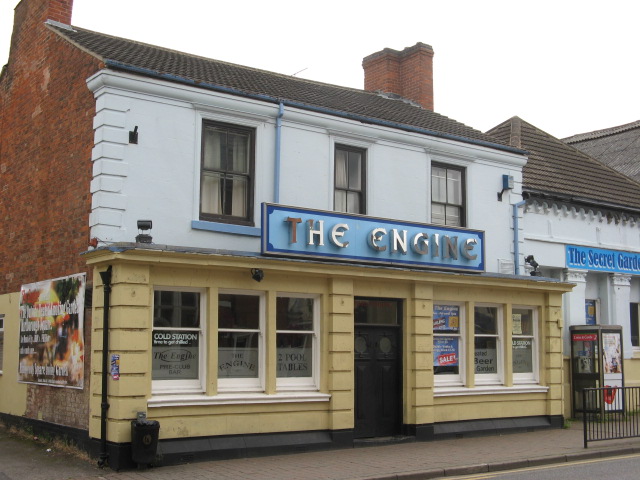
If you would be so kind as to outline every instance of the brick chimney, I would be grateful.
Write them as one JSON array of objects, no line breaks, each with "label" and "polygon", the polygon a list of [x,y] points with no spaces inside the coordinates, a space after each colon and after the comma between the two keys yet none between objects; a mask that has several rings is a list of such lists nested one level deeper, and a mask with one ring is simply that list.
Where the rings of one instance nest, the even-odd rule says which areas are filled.
[{"label": "brick chimney", "polygon": [[396,94],[414,101],[426,109],[433,110],[434,106],[433,93],[433,58],[434,52],[431,46],[419,42],[415,45],[399,51],[388,48],[365,57],[362,64],[365,75],[364,89],[368,91],[379,91]]}]

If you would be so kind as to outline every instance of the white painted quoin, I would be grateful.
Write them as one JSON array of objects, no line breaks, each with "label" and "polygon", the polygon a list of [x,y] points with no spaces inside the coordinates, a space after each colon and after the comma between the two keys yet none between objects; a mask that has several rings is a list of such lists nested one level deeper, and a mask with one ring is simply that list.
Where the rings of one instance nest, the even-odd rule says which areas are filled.
[{"label": "white painted quoin", "polygon": [[[371,125],[329,114],[288,107],[283,109],[279,177],[276,181],[276,124],[280,105],[242,96],[232,95],[167,81],[105,69],[88,79],[88,86],[96,98],[95,139],[93,162],[91,236],[106,244],[114,242],[133,242],[138,233],[137,220],[153,220],[152,238],[155,244],[251,252],[260,252],[261,204],[265,202],[329,211],[334,210],[334,144],[366,148],[366,214],[370,216],[430,224],[431,212],[431,162],[465,168],[466,227],[485,231],[486,271],[513,274],[512,204],[521,201],[522,168],[526,161],[524,154],[378,125]],[[199,220],[201,133],[205,119],[255,128],[256,134],[253,226],[240,226]],[[504,174],[514,178],[514,188],[498,199]],[[129,134],[137,127],[138,144],[129,143]]]}]

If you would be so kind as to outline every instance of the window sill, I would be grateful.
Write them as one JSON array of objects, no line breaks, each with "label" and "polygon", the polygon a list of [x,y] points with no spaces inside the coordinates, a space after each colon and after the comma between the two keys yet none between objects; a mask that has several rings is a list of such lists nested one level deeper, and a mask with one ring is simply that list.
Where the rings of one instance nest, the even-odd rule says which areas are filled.
[{"label": "window sill", "polygon": [[511,387],[507,387],[500,385],[496,385],[488,386],[484,385],[471,388],[467,387],[435,387],[434,392],[434,397],[462,396],[475,395],[513,394],[542,393],[546,393],[550,388],[546,386],[536,385],[515,385]]},{"label": "window sill", "polygon": [[257,237],[261,237],[261,229],[256,227],[252,227],[241,225],[230,224],[207,221],[200,221],[193,220],[191,224],[192,229],[227,233]]},{"label": "window sill", "polygon": [[317,392],[289,392],[270,395],[262,393],[255,393],[219,394],[214,396],[200,395],[160,395],[152,397],[148,401],[148,407],[202,406],[205,405],[226,405],[259,404],[294,403],[311,402],[327,402],[331,399],[331,395]]}]

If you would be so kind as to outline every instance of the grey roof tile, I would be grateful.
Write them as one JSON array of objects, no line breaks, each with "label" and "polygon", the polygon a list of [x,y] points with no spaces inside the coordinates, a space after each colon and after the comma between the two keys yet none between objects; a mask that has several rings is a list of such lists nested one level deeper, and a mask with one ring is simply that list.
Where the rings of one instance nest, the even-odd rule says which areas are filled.
[{"label": "grey roof tile", "polygon": [[104,34],[76,27],[49,24],[50,28],[69,41],[103,61],[110,68],[118,68],[118,64],[128,68],[136,68],[141,75],[159,75],[169,80],[186,81],[196,86],[214,85],[231,89],[238,94],[263,95],[273,99],[295,102],[300,105],[340,113],[365,122],[369,119],[387,123],[396,128],[424,131],[466,142],[475,143],[504,150],[513,150],[500,141],[486,134],[447,117],[401,100],[387,98],[372,92],[322,83],[206,58]]},{"label": "grey roof tile", "polygon": [[640,184],[574,147],[526,122],[516,116],[491,129],[488,133],[502,140],[529,151],[529,159],[523,170],[523,192],[555,196],[576,202],[617,208],[621,210],[640,210]]}]

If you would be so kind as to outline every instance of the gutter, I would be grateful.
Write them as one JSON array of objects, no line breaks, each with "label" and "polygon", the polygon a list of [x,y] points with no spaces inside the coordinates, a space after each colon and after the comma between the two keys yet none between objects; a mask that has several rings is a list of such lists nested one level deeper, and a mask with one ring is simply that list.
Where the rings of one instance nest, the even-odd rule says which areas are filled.
[{"label": "gutter", "polygon": [[514,239],[514,275],[520,275],[519,256],[519,224],[518,209],[523,206],[527,203],[526,199],[521,201],[513,204],[513,217]]},{"label": "gutter", "polygon": [[276,128],[275,151],[275,160],[274,183],[274,203],[279,204],[280,182],[281,156],[281,146],[282,124],[282,118],[284,114],[284,104],[280,100],[278,114],[276,118]]},{"label": "gutter", "polygon": [[525,156],[526,151],[515,147],[439,132],[403,124],[345,112],[289,100],[279,99],[268,95],[248,93],[238,89],[197,81],[177,75],[162,73],[149,69],[134,66],[113,60],[104,59],[105,66],[111,68],[158,79],[170,81],[205,89],[286,106],[366,123],[430,136],[480,146]]},{"label": "gutter", "polygon": [[98,466],[104,467],[107,462],[109,456],[107,452],[107,412],[109,408],[108,397],[108,362],[109,340],[109,320],[112,268],[110,265],[105,272],[99,272],[103,283],[103,294],[104,298],[103,311],[103,336],[102,359],[101,416],[101,445]]}]

